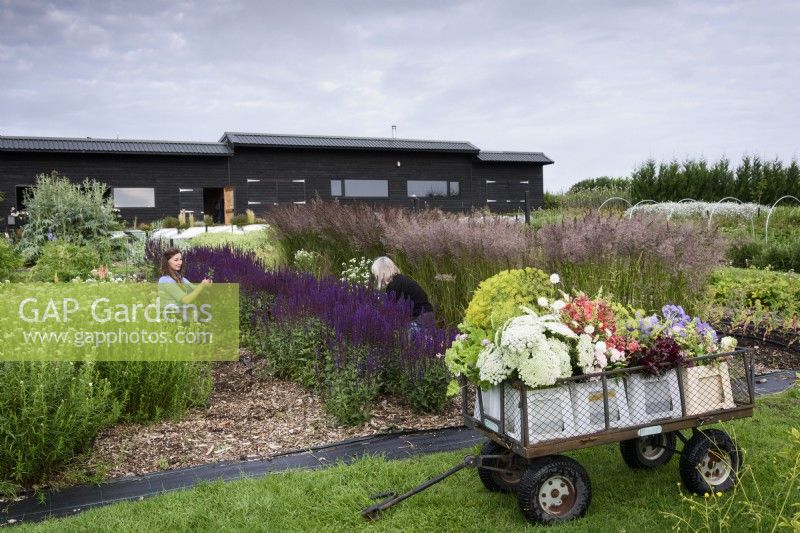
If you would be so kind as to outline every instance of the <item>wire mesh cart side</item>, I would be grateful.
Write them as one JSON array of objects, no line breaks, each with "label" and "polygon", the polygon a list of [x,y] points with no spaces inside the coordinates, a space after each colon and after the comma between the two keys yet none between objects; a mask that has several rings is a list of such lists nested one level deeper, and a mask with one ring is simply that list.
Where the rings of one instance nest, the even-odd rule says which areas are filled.
[{"label": "wire mesh cart side", "polygon": [[529,522],[550,524],[581,517],[588,511],[592,496],[591,482],[585,469],[575,460],[560,453],[603,444],[619,443],[622,458],[629,467],[636,469],[652,468],[668,463],[675,454],[680,454],[680,476],[687,489],[696,494],[729,490],[736,482],[743,455],[734,440],[722,430],[702,427],[710,424],[752,416],[754,405],[753,359],[751,351],[742,349],[727,353],[693,358],[682,368],[661,367],[654,375],[644,367],[627,368],[561,379],[551,388],[527,389],[522,382],[504,382],[485,391],[461,379],[462,405],[465,424],[486,434],[488,439],[478,456],[466,456],[461,463],[403,494],[388,492],[372,496],[381,501],[361,511],[363,516],[372,519],[390,507],[428,488],[467,467],[476,468],[481,482],[490,491],[515,493],[520,511]]},{"label": "wire mesh cart side", "polygon": [[503,383],[486,391],[462,381],[462,407],[466,424],[485,433],[490,440],[483,446],[477,466],[479,477],[486,488],[493,491],[516,492],[520,510],[529,522],[552,523],[579,517],[587,512],[591,499],[591,483],[585,469],[573,459],[558,454],[601,444],[619,443],[622,458],[630,468],[653,468],[667,463],[676,453],[680,454],[681,479],[689,491],[700,494],[727,490],[736,483],[742,455],[732,438],[720,429],[698,429],[710,424],[752,416],[754,405],[753,361],[750,350],[738,350],[728,353],[694,358],[683,368],[661,368],[657,374],[650,374],[645,367],[627,368],[561,379],[551,388],[529,390],[521,382]]}]

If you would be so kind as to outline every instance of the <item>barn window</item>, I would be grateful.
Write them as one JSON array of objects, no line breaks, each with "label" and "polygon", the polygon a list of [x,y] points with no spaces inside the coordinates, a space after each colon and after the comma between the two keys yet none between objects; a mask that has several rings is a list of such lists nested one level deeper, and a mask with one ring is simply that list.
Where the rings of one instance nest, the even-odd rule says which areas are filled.
[{"label": "barn window", "polygon": [[155,207],[154,188],[113,188],[114,207],[119,208],[151,208]]},{"label": "barn window", "polygon": [[419,180],[407,180],[407,192],[409,197],[417,197],[421,198],[428,197],[447,196],[447,181]]},{"label": "barn window", "polygon": [[338,179],[331,179],[331,196],[335,197],[342,196],[342,180]]},{"label": "barn window", "polygon": [[344,190],[343,192],[345,197],[388,198],[388,180],[349,179],[344,180]]}]

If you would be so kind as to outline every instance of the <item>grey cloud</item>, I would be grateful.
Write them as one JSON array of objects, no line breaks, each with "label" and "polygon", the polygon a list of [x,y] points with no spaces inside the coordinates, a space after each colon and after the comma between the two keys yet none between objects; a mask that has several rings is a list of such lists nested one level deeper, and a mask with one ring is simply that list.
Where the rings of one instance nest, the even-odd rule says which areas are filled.
[{"label": "grey cloud", "polygon": [[796,2],[658,2],[578,1],[326,2],[49,2],[1,0],[0,7],[0,130],[4,134],[108,136],[213,140],[224,130],[385,136],[396,123],[402,136],[469,140],[486,149],[543,150],[557,162],[545,170],[546,187],[556,191],[583,177],[626,174],[646,157],[738,156],[746,150],[789,158],[797,154],[795,125],[800,118],[794,94],[799,81],[800,46],[793,30],[800,8]]}]

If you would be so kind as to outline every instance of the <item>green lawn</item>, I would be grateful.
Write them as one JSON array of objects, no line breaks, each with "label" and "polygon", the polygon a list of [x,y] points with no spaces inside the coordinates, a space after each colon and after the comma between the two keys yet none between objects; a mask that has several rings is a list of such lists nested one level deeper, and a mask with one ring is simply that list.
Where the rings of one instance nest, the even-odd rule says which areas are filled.
[{"label": "green lawn", "polygon": [[[370,503],[367,495],[388,490],[405,490],[455,465],[468,451],[432,455],[404,461],[385,461],[380,458],[367,458],[350,466],[338,465],[324,470],[291,472],[231,483],[208,483],[190,491],[168,494],[139,502],[123,503],[88,511],[75,517],[22,526],[21,531],[151,530],[218,531],[224,530],[301,531],[514,531],[534,528],[526,523],[518,511],[515,496],[486,492],[474,471],[465,470],[388,511],[379,520],[370,523],[362,519],[358,511]],[[592,478],[594,497],[586,518],[544,530],[553,532],[572,531],[669,531],[676,522],[668,513],[694,520],[692,530],[702,527],[702,510],[708,504],[721,509],[734,502],[722,523],[713,514],[709,523],[712,531],[770,531],[777,515],[800,517],[800,480],[797,476],[800,442],[791,443],[790,428],[800,428],[800,389],[795,388],[784,394],[759,400],[756,417],[727,424],[725,429],[735,434],[745,453],[745,473],[741,489],[718,498],[681,498],[676,456],[669,465],[650,471],[631,471],[623,464],[616,446],[600,447],[571,454],[584,465]],[[789,501],[781,512],[787,492],[786,476],[794,468],[794,485],[789,490]]]}]

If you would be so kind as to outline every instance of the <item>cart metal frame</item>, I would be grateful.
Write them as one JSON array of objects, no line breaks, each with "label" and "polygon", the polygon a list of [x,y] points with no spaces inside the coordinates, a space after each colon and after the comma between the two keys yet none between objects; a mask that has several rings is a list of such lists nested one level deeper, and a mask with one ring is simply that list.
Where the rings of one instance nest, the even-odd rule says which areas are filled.
[{"label": "cart metal frame", "polygon": [[[501,385],[501,397],[505,398],[505,387],[513,387],[519,391],[521,420],[521,440],[505,434],[506,402],[502,400],[499,419],[486,415],[480,389],[476,387],[479,418],[470,413],[470,386],[464,377],[460,378],[463,417],[467,426],[479,430],[490,439],[488,444],[495,443],[506,453],[484,453],[466,456],[461,463],[405,493],[387,492],[370,497],[381,501],[362,510],[362,516],[372,519],[390,507],[428,488],[465,468],[476,468],[490,473],[494,472],[513,477],[532,467],[539,468],[547,464],[548,457],[557,458],[560,453],[606,444],[640,442],[662,435],[668,442],[673,435],[684,444],[682,450],[656,443],[650,446],[667,450],[670,457],[674,454],[696,453],[700,442],[695,437],[705,437],[698,428],[711,424],[753,416],[755,395],[752,350],[740,349],[730,352],[697,357],[690,360],[689,365],[729,361],[741,358],[746,386],[746,402],[741,399],[736,407],[688,415],[682,371],[676,372],[682,417],[654,420],[647,423],[616,428],[611,426],[609,408],[608,381],[648,371],[644,366],[633,367],[559,379],[556,385],[599,380],[602,386],[605,429],[597,432],[566,438],[548,440],[532,444],[528,442],[528,411],[526,387],[521,381]],[[535,500],[540,490],[536,488],[533,501],[520,502],[520,508],[528,520],[532,520],[530,508],[536,506]],[[560,521],[563,517],[555,515],[544,518],[533,516],[535,520],[547,523]],[[716,457],[715,461],[721,461],[713,441],[705,457]],[[687,438],[682,432],[690,429],[693,437]],[[575,469],[584,470],[576,462],[563,457],[574,464]],[[738,454],[738,449],[732,441],[733,453]],[[584,471],[585,480],[591,493],[588,477]],[[736,466],[737,470],[741,459],[739,454]],[[496,487],[492,490],[509,490]],[[487,421],[498,429],[488,426]]]}]

